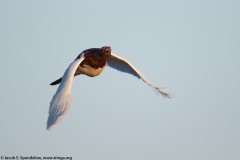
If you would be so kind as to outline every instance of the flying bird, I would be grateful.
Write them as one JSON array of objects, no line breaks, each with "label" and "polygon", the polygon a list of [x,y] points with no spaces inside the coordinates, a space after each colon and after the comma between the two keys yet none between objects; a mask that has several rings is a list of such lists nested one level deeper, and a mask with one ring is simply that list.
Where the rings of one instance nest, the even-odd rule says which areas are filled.
[{"label": "flying bird", "polygon": [[50,85],[56,85],[60,83],[57,90],[50,103],[49,114],[47,125],[48,130],[61,121],[62,117],[66,114],[70,107],[71,99],[71,92],[73,81],[74,76],[81,75],[79,74],[84,74],[90,77],[94,77],[97,76],[104,70],[105,66],[108,66],[122,72],[128,73],[142,80],[155,90],[161,94],[165,97],[171,98],[170,94],[164,91],[147,80],[141,72],[126,59],[119,56],[111,51],[111,47],[107,46],[104,46],[100,48],[93,48],[87,49],[80,53],[77,57],[69,66],[64,73],[63,77],[51,83]]}]

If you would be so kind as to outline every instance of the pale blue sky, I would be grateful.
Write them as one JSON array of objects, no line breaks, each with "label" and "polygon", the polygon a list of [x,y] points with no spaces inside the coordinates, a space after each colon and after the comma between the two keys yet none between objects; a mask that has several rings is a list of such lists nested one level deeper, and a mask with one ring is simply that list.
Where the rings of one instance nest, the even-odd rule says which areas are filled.
[{"label": "pale blue sky", "polygon": [[[240,159],[240,96],[239,92],[240,88],[240,30],[240,2],[236,0],[208,0],[134,1],[125,0],[117,1],[60,1],[0,0],[0,7],[0,57],[1,77],[0,81],[1,95],[0,130],[0,155],[14,156],[70,156],[74,159],[95,160],[144,160],[148,159],[155,160],[163,159],[168,160],[223,160],[227,159],[236,160]],[[137,67],[154,83],[175,95],[174,100],[169,100],[155,94],[153,90],[141,81],[130,75],[124,74],[108,68],[98,77],[94,78],[80,76],[74,79],[72,108],[60,123],[50,133],[46,129],[46,122],[48,115],[49,103],[57,88],[48,84],[62,75],[67,67],[82,50],[93,47],[99,47],[103,45],[110,45],[115,53],[128,59]]]}]

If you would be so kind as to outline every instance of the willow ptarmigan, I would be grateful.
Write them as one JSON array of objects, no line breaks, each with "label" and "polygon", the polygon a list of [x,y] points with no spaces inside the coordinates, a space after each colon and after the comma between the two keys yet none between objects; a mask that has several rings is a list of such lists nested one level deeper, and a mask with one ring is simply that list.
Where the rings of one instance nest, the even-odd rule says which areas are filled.
[{"label": "willow ptarmigan", "polygon": [[47,130],[51,129],[54,125],[58,123],[67,112],[69,110],[71,101],[71,90],[74,76],[82,74],[92,77],[98,76],[104,69],[105,65],[115,69],[119,71],[128,73],[140,79],[141,79],[151,87],[161,94],[166,97],[171,98],[170,94],[163,91],[161,88],[157,87],[146,79],[142,73],[126,59],[119,56],[111,52],[111,47],[105,46],[99,48],[92,48],[85,50],[81,53],[78,56],[69,66],[64,73],[63,77],[51,83],[50,85],[55,85],[60,83],[60,84],[57,90],[50,103],[49,114],[47,125]]}]

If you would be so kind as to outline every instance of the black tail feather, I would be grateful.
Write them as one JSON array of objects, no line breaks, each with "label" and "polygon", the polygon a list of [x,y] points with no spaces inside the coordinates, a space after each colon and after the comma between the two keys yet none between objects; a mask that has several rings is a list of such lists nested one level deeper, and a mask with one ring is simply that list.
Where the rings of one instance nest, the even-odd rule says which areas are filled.
[{"label": "black tail feather", "polygon": [[59,78],[59,79],[49,84],[52,85],[56,85],[60,83],[62,79],[63,78]]}]

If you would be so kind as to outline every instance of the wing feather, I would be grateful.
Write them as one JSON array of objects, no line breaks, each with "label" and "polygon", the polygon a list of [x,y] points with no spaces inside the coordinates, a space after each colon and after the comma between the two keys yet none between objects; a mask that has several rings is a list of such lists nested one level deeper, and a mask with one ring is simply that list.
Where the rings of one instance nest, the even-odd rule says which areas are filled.
[{"label": "wing feather", "polygon": [[109,67],[119,70],[119,71],[131,74],[136,77],[143,80],[146,83],[153,88],[159,93],[160,93],[164,96],[169,98],[173,97],[170,94],[164,91],[163,90],[163,89],[156,86],[154,84],[147,80],[147,78],[133,65],[126,59],[117,55],[118,54],[112,53],[111,52],[111,56],[108,58],[107,63]]},{"label": "wing feather", "polygon": [[62,80],[57,90],[50,103],[49,114],[48,120],[47,123],[47,129],[50,130],[55,124],[59,123],[62,118],[64,114],[66,114],[70,107],[71,101],[71,93],[74,75],[76,70],[79,65],[83,60],[84,54],[82,54],[81,57],[80,57],[71,63],[65,72],[62,78]]}]

